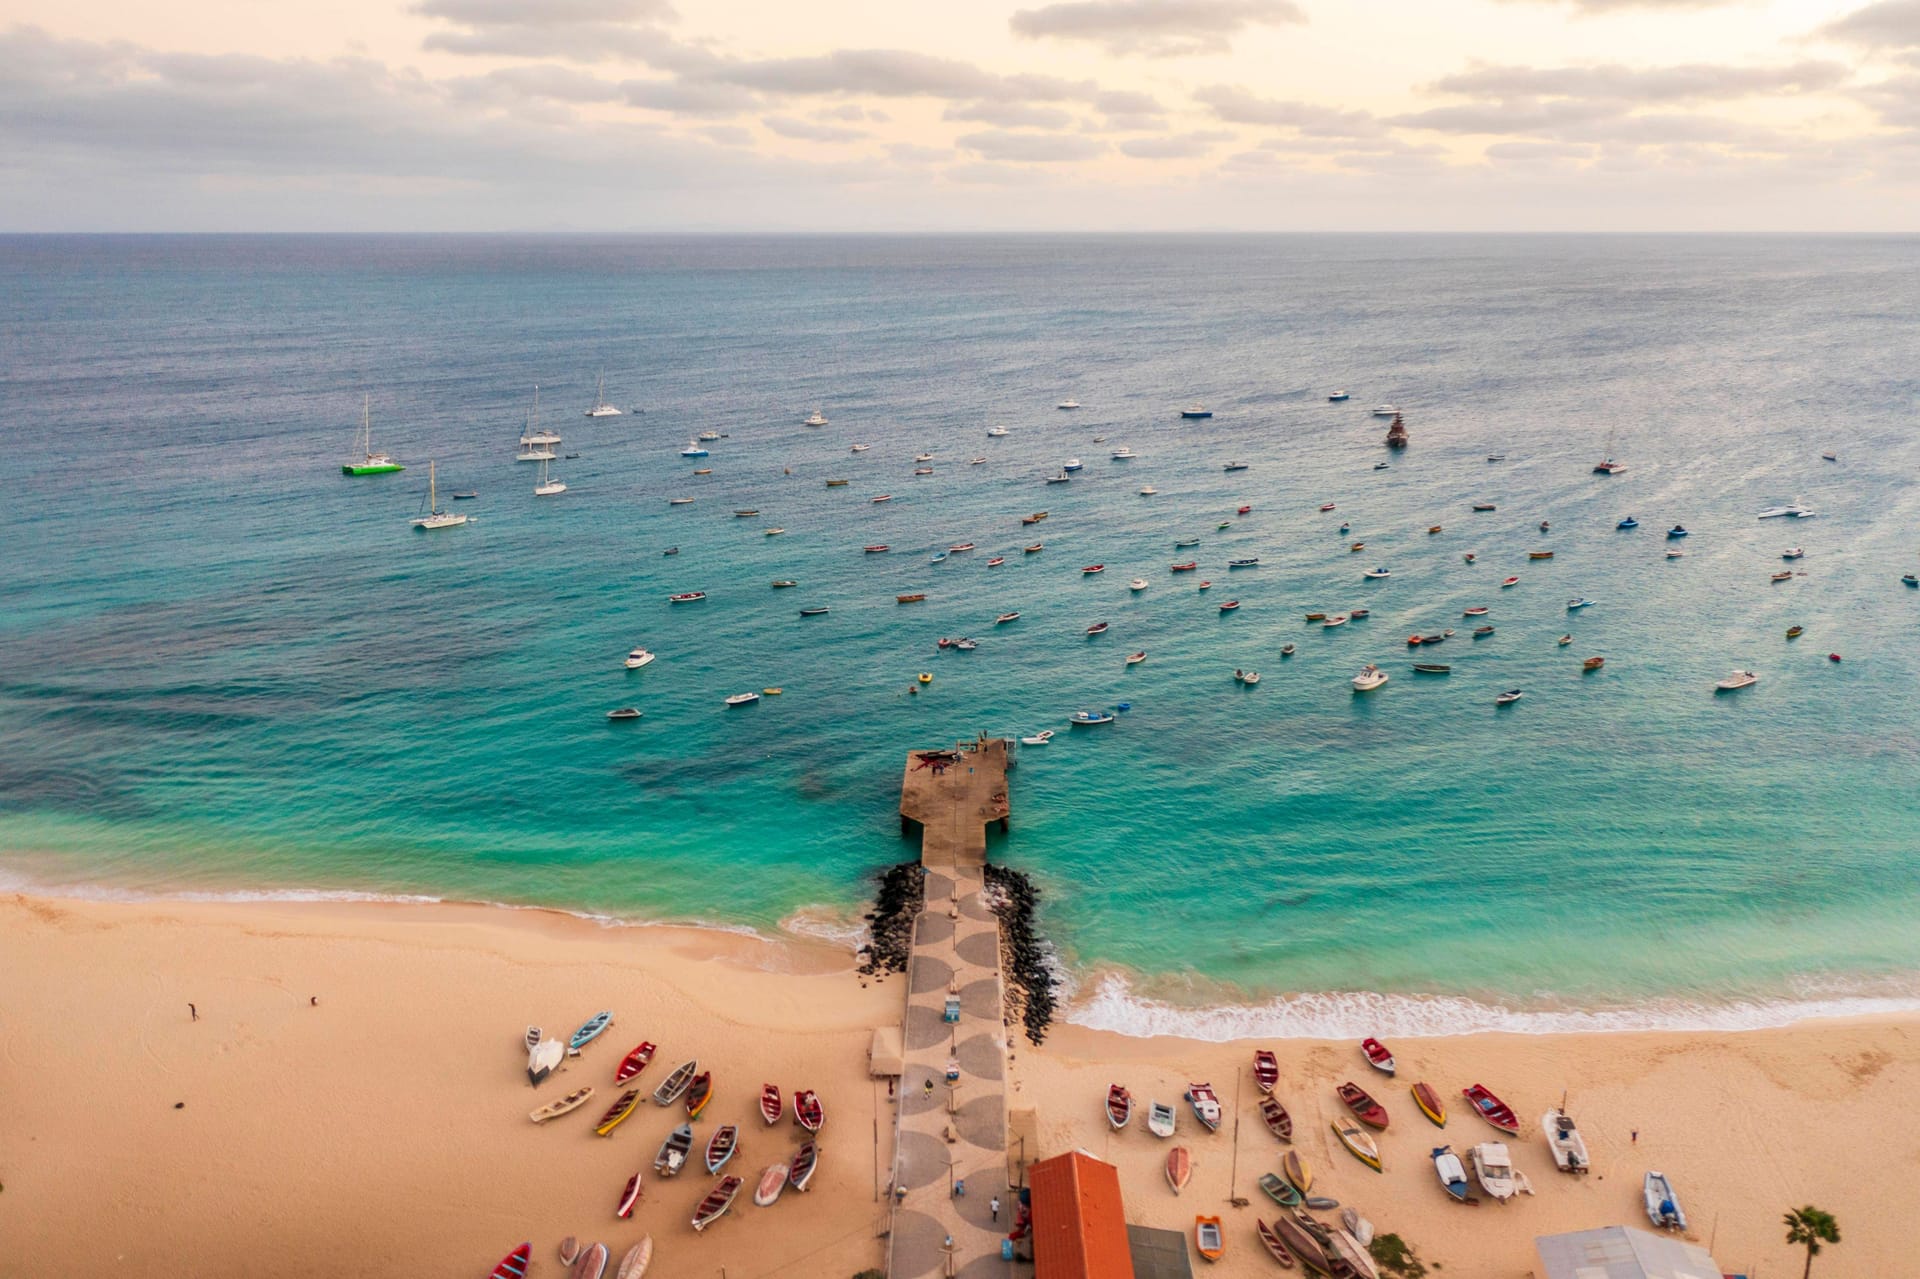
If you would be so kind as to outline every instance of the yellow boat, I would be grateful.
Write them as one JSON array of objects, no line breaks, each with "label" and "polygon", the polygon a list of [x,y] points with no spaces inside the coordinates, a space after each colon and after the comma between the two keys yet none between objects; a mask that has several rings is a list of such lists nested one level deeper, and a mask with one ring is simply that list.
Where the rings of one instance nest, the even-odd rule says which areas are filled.
[{"label": "yellow boat", "polygon": [[607,1136],[633,1113],[640,1101],[640,1092],[636,1089],[625,1092],[608,1111],[604,1113],[594,1130],[597,1136]]},{"label": "yellow boat", "polygon": [[1444,1104],[1435,1090],[1423,1081],[1413,1085],[1411,1091],[1417,1106],[1436,1126],[1446,1127],[1446,1113]]},{"label": "yellow boat", "polygon": [[1330,1125],[1340,1141],[1358,1160],[1377,1171],[1384,1171],[1377,1145],[1353,1120],[1335,1119]]},{"label": "yellow boat", "polygon": [[1355,542],[1350,547],[1350,552],[1359,552],[1365,549],[1366,542]]},{"label": "yellow boat", "polygon": [[932,674],[923,672],[918,675],[918,682],[923,685],[930,684],[934,678]]},{"label": "yellow boat", "polygon": [[1282,1173],[1288,1183],[1304,1196],[1310,1191],[1312,1180],[1312,1171],[1297,1151],[1289,1150],[1282,1159]]},{"label": "yellow boat", "polygon": [[771,696],[777,696],[783,694],[783,689],[779,687],[767,687],[762,690],[764,695]]}]

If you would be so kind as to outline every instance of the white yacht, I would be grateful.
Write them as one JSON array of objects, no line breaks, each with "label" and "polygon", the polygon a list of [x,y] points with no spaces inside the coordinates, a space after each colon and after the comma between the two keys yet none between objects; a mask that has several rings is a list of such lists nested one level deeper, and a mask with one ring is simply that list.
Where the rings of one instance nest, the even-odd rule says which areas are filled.
[{"label": "white yacht", "polygon": [[679,455],[689,458],[703,458],[709,456],[709,451],[695,439],[690,439]]},{"label": "white yacht", "polygon": [[1076,410],[1082,406],[1077,400],[1070,399],[1059,402],[1056,406],[1057,409],[1064,410]]},{"label": "white yacht", "polygon": [[1110,453],[1113,460],[1130,460],[1137,456],[1129,447],[1124,445],[1114,450]]},{"label": "white yacht", "polygon": [[413,527],[424,530],[432,530],[463,525],[468,521],[468,516],[441,510],[437,504],[437,486],[434,462],[429,462],[429,492],[428,513],[411,521]]},{"label": "white yacht", "polygon": [[997,425],[988,429],[986,433],[989,438],[1003,438],[1010,434],[1009,429],[1001,425]]},{"label": "white yacht", "polygon": [[1771,508],[1761,512],[1757,518],[1762,519],[1785,517],[1802,518],[1813,516],[1817,513],[1809,508],[1795,504]]},{"label": "white yacht", "polygon": [[534,489],[534,494],[541,497],[554,496],[564,492],[567,486],[559,480],[551,477],[549,473],[549,465],[548,461],[542,461],[539,479]]},{"label": "white yacht", "polygon": [[1371,410],[1371,415],[1377,417],[1391,417],[1396,415],[1399,411],[1395,406],[1388,404],[1376,405]]},{"label": "white yacht", "polygon": [[803,425],[811,427],[821,427],[828,424],[828,419],[820,409],[816,409],[804,420]]},{"label": "white yacht", "polygon": [[1367,664],[1363,669],[1351,682],[1356,692],[1365,692],[1375,690],[1390,680],[1388,674],[1373,664]]},{"label": "white yacht", "polygon": [[625,668],[630,669],[639,669],[651,663],[656,659],[656,655],[643,647],[636,647],[629,654],[625,660]]},{"label": "white yacht", "polygon": [[587,418],[597,418],[621,415],[621,411],[606,400],[604,394],[604,371],[599,376],[596,392],[595,403],[584,413]]},{"label": "white yacht", "polygon": [[1757,682],[1757,674],[1751,671],[1741,670],[1735,670],[1726,678],[1717,682],[1715,686],[1717,691],[1732,691],[1752,685]]},{"label": "white yacht", "polygon": [[[559,433],[539,427],[538,418],[538,386],[533,387],[533,402],[523,434],[519,442],[523,450],[545,450],[562,442],[562,437]],[[541,460],[537,458],[523,458],[520,460]]]}]

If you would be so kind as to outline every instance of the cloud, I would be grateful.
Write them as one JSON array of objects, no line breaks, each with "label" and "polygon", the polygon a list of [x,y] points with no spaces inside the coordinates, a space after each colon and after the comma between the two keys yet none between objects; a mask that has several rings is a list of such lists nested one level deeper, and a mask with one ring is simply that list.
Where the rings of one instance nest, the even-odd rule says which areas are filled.
[{"label": "cloud", "polygon": [[889,158],[899,164],[915,166],[952,160],[954,153],[951,149],[930,147],[911,143],[891,143],[886,146],[885,151]]},{"label": "cloud", "polygon": [[1194,131],[1185,133],[1131,139],[1121,142],[1118,147],[1119,151],[1130,158],[1159,160],[1192,158],[1208,154],[1221,142],[1231,140],[1236,135],[1225,131]]},{"label": "cloud", "polygon": [[621,85],[581,73],[575,68],[549,63],[536,63],[496,69],[483,75],[457,78],[445,82],[448,92],[463,100],[503,107],[538,99],[577,104],[617,102],[625,96]]},{"label": "cloud", "polygon": [[1290,0],[1072,0],[1014,13],[1008,23],[1015,34],[1032,39],[1048,38],[1091,42],[1117,55],[1139,54],[1156,57],[1230,53],[1232,38],[1248,27],[1305,23],[1306,15]]},{"label": "cloud", "polygon": [[1833,41],[1880,49],[1920,49],[1920,0],[1881,0],[1820,27],[1813,34]]},{"label": "cloud", "polygon": [[1430,87],[1437,92],[1497,99],[1576,99],[1638,105],[1642,104],[1734,99],[1770,94],[1801,94],[1833,88],[1848,79],[1849,69],[1837,62],[1808,60],[1786,65],[1750,67],[1709,64],[1688,64],[1650,68],[1632,68],[1616,65],[1539,68],[1519,66],[1484,66],[1441,78]]},{"label": "cloud", "polygon": [[709,83],[678,78],[636,80],[627,80],[620,86],[628,104],[634,107],[685,116],[720,117],[736,115],[763,105],[761,95],[734,85]]},{"label": "cloud", "polygon": [[670,58],[679,43],[661,27],[678,16],[667,0],[422,0],[412,6],[412,13],[447,23],[453,28],[430,31],[423,43],[429,49],[466,55],[548,58],[587,63],[624,59],[652,62]]},{"label": "cloud", "polygon": [[1018,127],[1058,130],[1066,127],[1073,122],[1073,116],[1062,108],[1024,103],[986,100],[952,105],[943,114],[946,121],[982,123],[1011,128]]},{"label": "cloud", "polygon": [[962,149],[974,151],[990,161],[1019,164],[1076,162],[1093,158],[1107,151],[1106,144],[1081,135],[1026,133],[991,130],[964,135],[955,141]]},{"label": "cloud", "polygon": [[411,7],[413,12],[470,26],[544,26],[616,21],[672,21],[677,15],[668,0],[422,0]]},{"label": "cloud", "polygon": [[783,117],[773,116],[761,120],[764,127],[777,135],[791,139],[830,143],[842,143],[866,139],[872,136],[865,131]]},{"label": "cloud", "polygon": [[751,130],[737,125],[713,125],[699,128],[694,131],[699,135],[703,136],[720,145],[732,147],[747,147],[752,145],[755,139]]},{"label": "cloud", "polygon": [[1740,0],[1506,0],[1510,3],[1557,4],[1564,3],[1582,14],[1591,15],[1618,13],[1639,10],[1685,11],[1721,7],[1740,2]]},{"label": "cloud", "polygon": [[1359,138],[1376,136],[1384,131],[1381,121],[1369,112],[1330,107],[1318,104],[1262,98],[1239,86],[1213,85],[1194,91],[1193,98],[1210,109],[1217,118],[1227,122],[1292,128],[1312,136]]}]

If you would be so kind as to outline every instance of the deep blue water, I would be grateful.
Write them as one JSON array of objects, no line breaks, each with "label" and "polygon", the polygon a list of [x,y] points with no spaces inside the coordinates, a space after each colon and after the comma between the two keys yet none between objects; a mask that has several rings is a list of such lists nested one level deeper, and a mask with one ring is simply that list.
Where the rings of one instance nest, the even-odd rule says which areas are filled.
[{"label": "deep blue water", "polygon": [[[1081,983],[1080,1015],[1109,1025],[1148,1015],[1139,993],[1190,1005],[1314,995],[1266,1010],[1282,1021],[1377,994],[1450,997],[1425,1009],[1698,1009],[1743,1000],[1920,997],[1916,693],[1920,503],[1920,238],[1310,237],[265,237],[0,239],[0,409],[14,469],[0,516],[0,851],[34,880],[168,892],[291,889],[427,894],[754,926],[858,914],[872,869],[907,855],[893,813],[903,752],[984,731],[1061,732],[1017,769],[1014,831],[994,852],[1049,888],[1045,926]],[[540,500],[514,450],[536,382],[568,492]],[[478,489],[466,528],[416,532],[430,458],[445,490]],[[403,475],[346,479],[363,396]],[[1452,626],[1447,679],[1414,679],[1406,634]],[[1128,701],[1113,728],[1068,731],[1071,710]],[[1413,446],[1388,455],[1378,402],[1404,409]],[[624,417],[585,419],[600,370]],[[1302,617],[1365,605],[1373,616],[1329,632]],[[1761,673],[1756,687],[1716,697],[1712,684],[1737,665]],[[1358,698],[1347,681],[1372,660],[1393,682]],[[766,685],[785,694],[730,713],[721,698]],[[726,432],[696,464],[678,451],[699,430]],[[1461,610],[1481,603],[1497,633],[1475,642]],[[1797,500],[1819,515],[1759,522],[1758,510]],[[1087,463],[1070,486],[1040,481],[1070,455]],[[935,653],[936,637],[978,636],[974,654]],[[637,643],[662,657],[630,675],[619,659]],[[1589,470],[1608,445],[1629,469],[1609,479]],[[1661,531],[1679,521],[1693,532],[1670,562]],[[1805,576],[1768,583],[1797,543]],[[933,565],[930,550],[964,540],[980,549]],[[646,719],[612,727],[603,711],[629,703]]]}]

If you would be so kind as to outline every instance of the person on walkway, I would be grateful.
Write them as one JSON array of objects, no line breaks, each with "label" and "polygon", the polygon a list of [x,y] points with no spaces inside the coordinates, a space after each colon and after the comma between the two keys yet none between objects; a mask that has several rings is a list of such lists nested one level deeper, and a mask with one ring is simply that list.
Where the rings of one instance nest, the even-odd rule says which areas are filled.
[{"label": "person on walkway", "polygon": [[929,1077],[924,1083],[923,1090],[923,1097],[930,1100],[933,1096],[934,1088],[933,1080]]},{"label": "person on walkway", "polygon": [[1000,1201],[996,1195],[990,1199],[990,1205],[991,1219],[996,1224],[1001,1206]]}]

